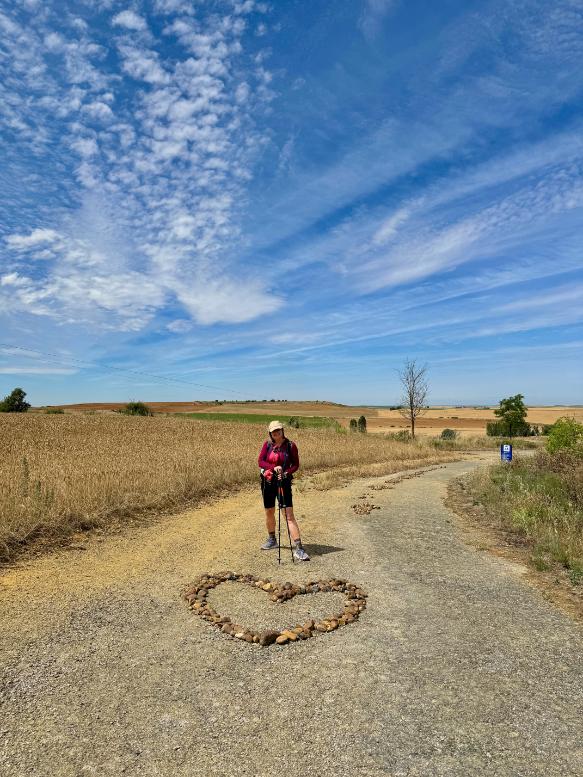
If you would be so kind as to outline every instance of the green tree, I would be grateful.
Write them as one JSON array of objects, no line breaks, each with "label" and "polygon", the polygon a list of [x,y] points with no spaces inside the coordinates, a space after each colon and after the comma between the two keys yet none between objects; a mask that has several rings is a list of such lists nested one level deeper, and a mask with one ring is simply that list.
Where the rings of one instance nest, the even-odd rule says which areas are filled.
[{"label": "green tree", "polygon": [[574,418],[562,417],[554,423],[549,431],[546,446],[548,452],[553,453],[565,449],[579,453],[583,453],[583,424],[577,423]]},{"label": "green tree", "polygon": [[16,388],[0,402],[0,412],[25,412],[30,408],[30,404],[25,401],[26,393],[22,388]]},{"label": "green tree", "polygon": [[525,436],[529,434],[530,428],[526,420],[528,410],[523,401],[524,397],[521,393],[499,401],[499,408],[494,410],[494,414],[500,419],[498,428],[502,436]]},{"label": "green tree", "polygon": [[363,415],[361,415],[358,420],[357,423],[357,427],[358,431],[362,433],[366,433],[367,431],[367,426],[366,417]]}]

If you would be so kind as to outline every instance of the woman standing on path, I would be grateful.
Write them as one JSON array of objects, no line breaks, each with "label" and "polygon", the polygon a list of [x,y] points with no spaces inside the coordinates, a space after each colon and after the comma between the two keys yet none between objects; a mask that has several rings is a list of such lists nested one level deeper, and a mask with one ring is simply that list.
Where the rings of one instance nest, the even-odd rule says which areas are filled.
[{"label": "woman standing on path", "polygon": [[298,525],[294,515],[291,485],[293,474],[299,467],[299,456],[296,444],[285,437],[283,424],[278,421],[272,421],[268,426],[269,438],[264,444],[259,455],[258,464],[261,471],[261,487],[266,517],[266,523],[268,534],[268,539],[260,548],[267,550],[278,547],[275,532],[275,503],[278,486],[282,484],[285,500],[285,510],[287,523],[291,537],[295,546],[293,552],[294,558],[300,561],[309,561],[309,556],[303,548]]}]

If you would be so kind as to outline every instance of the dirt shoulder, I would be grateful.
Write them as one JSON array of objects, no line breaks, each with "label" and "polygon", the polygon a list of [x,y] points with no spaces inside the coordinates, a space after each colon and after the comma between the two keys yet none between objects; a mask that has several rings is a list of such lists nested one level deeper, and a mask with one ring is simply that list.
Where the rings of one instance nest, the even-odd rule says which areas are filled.
[{"label": "dirt shoulder", "polygon": [[[430,467],[425,471],[371,477],[324,490],[308,483],[295,501],[311,563],[277,567],[276,554],[257,550],[264,536],[259,494],[250,488],[230,498],[101,540],[94,537],[82,549],[68,548],[17,566],[0,574],[0,620],[10,626],[0,631],[0,772],[7,777],[72,777],[116,774],[163,777],[303,775],[441,775],[451,777],[494,774],[507,777],[583,775],[580,722],[583,711],[583,630],[525,584],[512,563],[476,551],[462,542],[451,512],[443,505],[448,481],[476,466],[476,460]],[[343,578],[359,584],[369,596],[359,622],[291,646],[262,648],[227,637],[193,615],[179,597],[183,586],[202,572],[228,569],[300,584],[309,579]],[[277,606],[244,587],[216,591],[222,611],[277,626],[295,621],[297,601]],[[307,608],[315,614],[330,609],[329,594],[317,594]]]}]

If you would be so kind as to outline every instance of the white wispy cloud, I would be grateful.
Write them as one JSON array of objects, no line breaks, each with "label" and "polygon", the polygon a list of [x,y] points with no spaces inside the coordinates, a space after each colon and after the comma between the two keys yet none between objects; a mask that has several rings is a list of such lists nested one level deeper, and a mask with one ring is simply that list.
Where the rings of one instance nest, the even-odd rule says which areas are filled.
[{"label": "white wispy cloud", "polygon": [[140,31],[147,29],[147,25],[145,19],[137,14],[133,10],[129,9],[116,14],[112,19],[112,24],[115,26],[120,26],[129,29],[129,30]]},{"label": "white wispy cloud", "polygon": [[13,365],[15,366],[0,366],[0,374],[15,375],[71,375],[75,374],[79,371],[75,369],[52,367],[34,367]]},{"label": "white wispy cloud", "polygon": [[394,9],[398,3],[398,0],[364,0],[364,7],[359,22],[359,26],[364,35],[368,39],[373,39],[379,34],[384,20],[388,13]]},{"label": "white wispy cloud", "polygon": [[12,249],[23,250],[47,243],[53,243],[59,239],[60,235],[55,230],[46,228],[35,228],[27,235],[14,234],[6,236],[5,240]]},{"label": "white wispy cloud", "polygon": [[[523,145],[516,150],[460,172],[447,173],[387,210],[382,205],[358,210],[331,229],[300,242],[295,250],[282,254],[288,268],[324,262],[335,272],[350,278],[362,292],[419,281],[465,264],[490,257],[514,255],[513,267],[522,273],[525,265],[516,253],[532,243],[540,255],[546,241],[561,253],[564,270],[578,263],[577,248],[567,245],[583,205],[583,143],[578,129],[550,137],[544,141]],[[536,278],[547,262],[542,256],[529,264]]]}]

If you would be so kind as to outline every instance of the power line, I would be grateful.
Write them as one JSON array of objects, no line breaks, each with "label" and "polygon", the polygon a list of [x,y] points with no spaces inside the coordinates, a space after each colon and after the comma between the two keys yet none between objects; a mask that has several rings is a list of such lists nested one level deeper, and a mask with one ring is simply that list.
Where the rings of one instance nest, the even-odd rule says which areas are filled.
[{"label": "power line", "polygon": [[120,368],[116,366],[76,359],[72,357],[67,357],[65,362],[60,355],[42,351],[35,349],[0,342],[1,347],[32,353],[47,357],[55,363],[67,366],[71,364],[124,373],[142,377],[146,377],[166,382],[176,383],[235,394],[243,397],[248,398],[248,395],[238,391],[215,386],[188,381],[178,378],[174,378],[136,370]]}]

